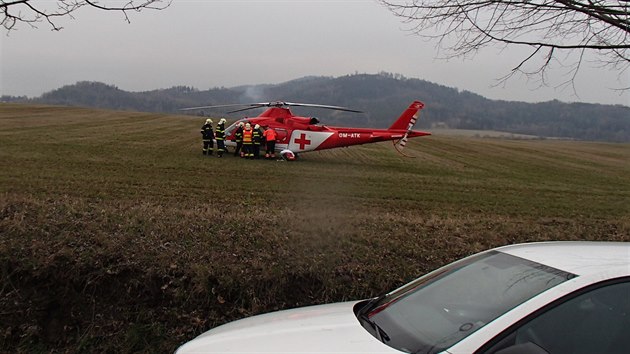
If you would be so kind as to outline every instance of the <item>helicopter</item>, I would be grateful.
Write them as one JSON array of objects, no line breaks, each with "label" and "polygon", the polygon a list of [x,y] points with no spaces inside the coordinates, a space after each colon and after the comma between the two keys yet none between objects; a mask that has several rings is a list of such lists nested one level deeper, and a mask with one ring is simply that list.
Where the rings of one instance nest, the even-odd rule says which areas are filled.
[{"label": "helicopter", "polygon": [[275,149],[286,160],[296,160],[300,153],[386,141],[392,141],[396,150],[402,155],[407,156],[402,152],[409,138],[431,135],[431,133],[422,131],[412,130],[419,116],[419,112],[425,105],[419,101],[414,101],[409,106],[394,122],[388,129],[379,129],[329,126],[321,124],[317,118],[297,116],[292,113],[289,107],[293,106],[318,108],[360,113],[360,111],[338,106],[278,101],[271,102],[217,105],[183,108],[182,111],[215,108],[246,107],[226,112],[228,114],[259,108],[268,107],[263,113],[255,117],[249,117],[237,120],[225,129],[225,145],[235,147],[235,132],[241,123],[249,123],[253,128],[256,124],[264,128],[271,128],[275,130],[277,135]]}]

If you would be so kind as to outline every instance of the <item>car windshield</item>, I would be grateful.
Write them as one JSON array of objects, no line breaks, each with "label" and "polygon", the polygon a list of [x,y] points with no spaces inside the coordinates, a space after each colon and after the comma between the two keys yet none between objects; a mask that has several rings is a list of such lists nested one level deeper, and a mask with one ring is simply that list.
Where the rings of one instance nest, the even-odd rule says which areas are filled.
[{"label": "car windshield", "polygon": [[537,263],[496,251],[492,251],[464,259],[441,268],[422,277],[398,289],[379,301],[371,305],[369,309],[359,311],[360,319],[364,327],[386,344],[404,352],[428,354],[441,352],[513,308],[542,292],[574,277],[574,275]]}]

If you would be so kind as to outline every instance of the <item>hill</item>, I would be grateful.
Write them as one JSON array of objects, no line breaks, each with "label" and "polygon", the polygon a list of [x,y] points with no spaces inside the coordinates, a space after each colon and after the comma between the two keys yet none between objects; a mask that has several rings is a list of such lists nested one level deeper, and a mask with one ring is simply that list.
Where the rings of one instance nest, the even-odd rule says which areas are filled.
[{"label": "hill", "polygon": [[11,353],[56,352],[172,352],[178,345],[219,324],[253,314],[304,305],[364,298],[389,290],[447,262],[490,247],[519,242],[549,240],[630,240],[630,145],[548,140],[499,140],[435,135],[411,140],[405,149],[416,158],[402,158],[386,143],[304,154],[297,163],[204,157],[201,153],[199,121],[188,116],[0,103],[0,320],[0,348]]},{"label": "hill", "polygon": [[[422,129],[441,128],[502,131],[518,134],[586,140],[617,142],[630,142],[630,107],[615,105],[601,105],[553,101],[538,103],[511,102],[490,100],[473,93],[439,85],[423,80],[406,78],[399,75],[383,73],[376,75],[358,74],[339,77],[307,77],[275,85],[256,85],[231,88],[218,88],[202,91],[190,87],[182,86],[144,92],[127,92],[106,84],[91,82],[82,82],[49,92],[31,101],[37,103],[165,113],[175,113],[180,108],[216,104],[262,102],[278,100],[347,106],[367,112],[361,115],[309,109],[295,109],[296,113],[326,117],[321,121],[331,125],[387,127],[411,101],[418,99],[427,104],[418,125]],[[225,113],[217,110],[206,110],[206,114],[218,115]],[[255,114],[254,110],[240,114]]]}]

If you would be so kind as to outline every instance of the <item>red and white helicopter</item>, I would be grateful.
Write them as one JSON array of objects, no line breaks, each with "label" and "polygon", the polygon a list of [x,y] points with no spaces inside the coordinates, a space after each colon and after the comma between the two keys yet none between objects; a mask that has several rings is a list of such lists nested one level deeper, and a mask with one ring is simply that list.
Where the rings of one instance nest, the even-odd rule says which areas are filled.
[{"label": "red and white helicopter", "polygon": [[227,112],[232,113],[264,107],[270,107],[257,117],[249,117],[238,120],[225,129],[225,146],[237,146],[232,140],[239,123],[250,123],[252,127],[257,124],[263,127],[273,128],[277,134],[275,149],[286,159],[291,160],[296,159],[299,153],[386,141],[393,141],[396,149],[402,154],[402,150],[405,146],[408,138],[430,135],[429,132],[412,130],[424,105],[421,101],[414,101],[398,118],[388,129],[378,129],[328,126],[320,124],[318,119],[313,117],[303,117],[294,115],[288,107],[292,106],[311,107],[361,113],[361,112],[343,107],[324,105],[277,101],[259,103],[219,105],[185,108],[181,110],[198,110],[203,109],[242,106],[247,107]]}]

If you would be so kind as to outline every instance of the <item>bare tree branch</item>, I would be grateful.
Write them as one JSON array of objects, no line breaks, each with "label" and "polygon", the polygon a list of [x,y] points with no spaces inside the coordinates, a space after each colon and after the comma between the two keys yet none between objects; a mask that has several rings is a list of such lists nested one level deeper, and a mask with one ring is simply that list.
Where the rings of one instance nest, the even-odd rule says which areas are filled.
[{"label": "bare tree branch", "polygon": [[[449,58],[473,55],[482,48],[499,43],[510,46],[529,46],[534,50],[499,81],[504,82],[516,73],[524,74],[529,77],[538,77],[542,85],[546,85],[546,69],[553,63],[559,63],[569,70],[570,78],[563,85],[573,86],[587,51],[595,53],[602,66],[615,69],[621,73],[627,70],[630,65],[630,1],[625,0],[417,0],[378,0],[410,27],[411,32],[431,40],[437,40],[437,47]],[[535,68],[524,70],[536,62]],[[569,55],[575,51],[578,55]]]},{"label": "bare tree branch", "polygon": [[119,11],[123,13],[125,17],[125,21],[130,22],[128,12],[133,11],[139,12],[146,9],[161,10],[169,6],[172,0],[131,0],[117,1],[120,5],[109,5],[101,5],[100,1],[92,0],[63,0],[49,1],[45,3],[32,0],[20,0],[6,1],[0,0],[0,24],[8,31],[14,30],[19,23],[27,24],[32,27],[36,27],[38,23],[44,22],[48,24],[52,30],[58,31],[63,28],[56,24],[56,19],[62,17],[68,17],[72,18],[72,14],[80,8],[86,6],[107,11]]}]

